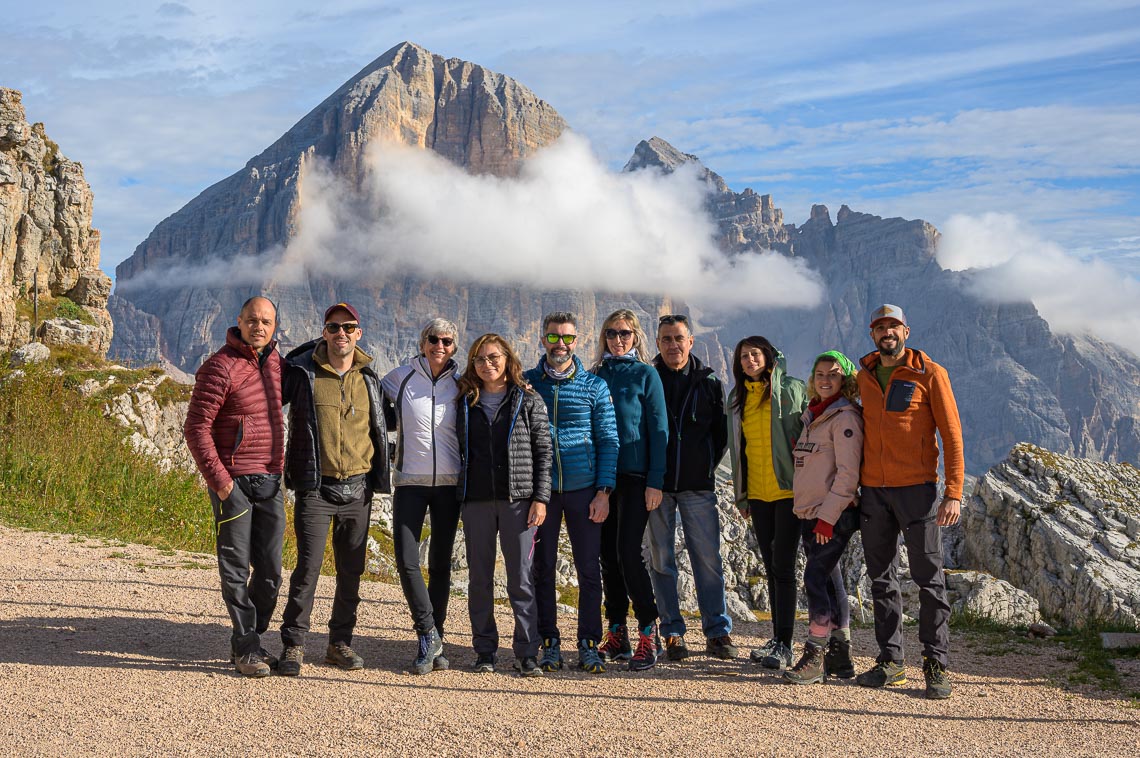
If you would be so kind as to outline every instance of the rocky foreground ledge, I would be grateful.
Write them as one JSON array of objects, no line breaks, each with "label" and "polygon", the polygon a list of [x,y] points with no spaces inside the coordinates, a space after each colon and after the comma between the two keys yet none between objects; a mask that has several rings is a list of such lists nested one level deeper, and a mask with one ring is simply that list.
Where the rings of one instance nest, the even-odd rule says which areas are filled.
[{"label": "rocky foreground ledge", "polygon": [[1096,620],[1140,628],[1140,471],[1128,463],[1109,463],[1066,457],[1024,442],[1015,446],[1008,457],[980,479],[963,513],[962,564],[1004,579],[1037,599],[1044,615],[1078,626]]}]

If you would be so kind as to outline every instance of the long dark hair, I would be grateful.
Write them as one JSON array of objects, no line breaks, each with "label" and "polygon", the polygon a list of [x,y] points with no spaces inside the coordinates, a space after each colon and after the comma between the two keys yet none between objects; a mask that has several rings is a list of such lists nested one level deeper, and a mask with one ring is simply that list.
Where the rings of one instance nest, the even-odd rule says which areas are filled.
[{"label": "long dark hair", "polygon": [[759,380],[765,384],[764,394],[765,398],[771,393],[771,373],[776,361],[777,350],[768,339],[762,336],[750,336],[741,340],[735,347],[732,362],[732,371],[736,396],[733,409],[743,414],[746,392],[744,386],[745,381],[754,381],[745,374],[741,365],[741,357],[745,348],[759,348],[765,356],[765,367]]},{"label": "long dark hair", "polygon": [[498,334],[488,333],[477,338],[468,352],[466,367],[458,382],[460,396],[465,398],[470,406],[474,406],[478,401],[483,382],[475,370],[475,359],[482,348],[489,343],[497,345],[501,350],[507,362],[505,374],[508,384],[527,390],[528,386],[523,376],[523,370],[521,362],[514,350],[506,340]]}]

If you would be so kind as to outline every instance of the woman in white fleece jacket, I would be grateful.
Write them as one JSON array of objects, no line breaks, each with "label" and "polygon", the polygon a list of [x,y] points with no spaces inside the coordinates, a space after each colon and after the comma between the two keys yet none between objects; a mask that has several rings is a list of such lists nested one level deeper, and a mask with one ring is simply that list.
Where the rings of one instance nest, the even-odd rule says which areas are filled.
[{"label": "woman in white fleece jacket", "polygon": [[808,383],[809,405],[803,416],[803,430],[794,449],[793,511],[801,520],[803,545],[807,561],[803,578],[809,612],[809,636],[799,662],[784,674],[791,683],[804,684],[824,681],[828,675],[844,678],[855,676],[850,651],[850,608],[838,564],[851,537],[859,529],[858,490],[863,441],[863,421],[855,376],[857,367],[839,351],[829,351],[816,357]]}]

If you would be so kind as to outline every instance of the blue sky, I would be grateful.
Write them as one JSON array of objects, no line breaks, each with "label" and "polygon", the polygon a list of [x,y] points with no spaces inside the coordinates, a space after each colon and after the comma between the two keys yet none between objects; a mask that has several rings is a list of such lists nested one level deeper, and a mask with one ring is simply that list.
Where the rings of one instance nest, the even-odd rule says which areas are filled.
[{"label": "blue sky", "polygon": [[468,59],[514,77],[552,104],[610,166],[620,169],[639,140],[657,135],[700,158],[734,187],[772,194],[788,222],[803,223],[814,202],[890,216],[921,217],[941,226],[952,217],[1009,214],[1034,235],[1078,257],[1103,261],[1136,278],[1140,266],[1140,3],[1123,2],[781,3],[710,1],[546,4],[503,2],[376,3],[325,1],[60,2],[6,7],[0,34],[0,85],[22,90],[29,120],[42,121],[66,156],[82,162],[95,193],[95,226],[103,231],[103,266],[110,274],[156,224],[208,186],[239,169],[357,71],[397,43],[408,39],[444,56]]}]

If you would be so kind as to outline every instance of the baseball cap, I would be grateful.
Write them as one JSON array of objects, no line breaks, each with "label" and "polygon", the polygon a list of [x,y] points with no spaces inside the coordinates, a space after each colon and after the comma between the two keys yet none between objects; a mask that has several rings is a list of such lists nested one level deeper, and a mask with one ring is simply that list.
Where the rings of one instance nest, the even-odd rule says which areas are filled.
[{"label": "baseball cap", "polygon": [[900,307],[892,304],[884,304],[873,310],[870,316],[870,327],[873,328],[877,321],[888,319],[892,319],[898,321],[905,326],[908,326],[907,321],[903,311]]},{"label": "baseball cap", "polygon": [[326,309],[324,316],[324,321],[327,322],[331,315],[337,310],[345,310],[351,315],[353,319],[359,322],[360,318],[357,310],[347,303],[343,302],[340,302]]}]

